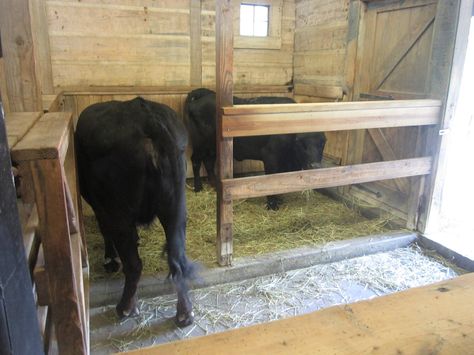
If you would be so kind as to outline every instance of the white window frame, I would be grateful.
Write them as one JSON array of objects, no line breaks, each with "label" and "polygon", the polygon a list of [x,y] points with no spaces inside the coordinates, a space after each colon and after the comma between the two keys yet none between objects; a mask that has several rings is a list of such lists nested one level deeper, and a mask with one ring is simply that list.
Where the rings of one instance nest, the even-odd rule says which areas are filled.
[{"label": "white window frame", "polygon": [[[234,48],[263,49],[281,49],[281,26],[283,6],[283,0],[234,0]],[[242,4],[258,5],[269,6],[268,36],[263,37],[253,36],[240,36],[240,5]]]}]

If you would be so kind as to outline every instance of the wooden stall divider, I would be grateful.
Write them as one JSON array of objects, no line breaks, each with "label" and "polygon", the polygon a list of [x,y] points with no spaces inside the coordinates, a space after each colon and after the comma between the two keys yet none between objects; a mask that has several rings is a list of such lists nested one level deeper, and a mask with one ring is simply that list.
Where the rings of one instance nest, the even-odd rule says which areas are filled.
[{"label": "wooden stall divider", "polygon": [[[11,153],[13,161],[23,167],[23,171],[28,170],[32,178],[34,192],[39,222],[39,229],[44,257],[44,269],[40,259],[36,266],[35,272],[38,294],[38,302],[40,306],[47,305],[51,312],[54,329],[49,332],[57,335],[57,345],[61,354],[89,354],[88,298],[86,294],[88,265],[83,232],[81,211],[78,207],[80,200],[78,196],[73,146],[72,113],[52,112],[43,115],[13,148]],[[72,181],[68,181],[65,170],[66,156],[70,160],[72,155],[73,162],[68,164],[68,168],[73,170]]]}]

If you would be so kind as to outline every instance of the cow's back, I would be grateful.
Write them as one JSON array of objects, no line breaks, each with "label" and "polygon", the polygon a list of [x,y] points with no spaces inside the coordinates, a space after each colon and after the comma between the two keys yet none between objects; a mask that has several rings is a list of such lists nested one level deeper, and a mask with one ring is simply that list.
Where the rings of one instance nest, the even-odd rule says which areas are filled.
[{"label": "cow's back", "polygon": [[184,127],[173,110],[164,105],[148,101],[141,98],[123,102],[113,101],[95,104],[85,109],[79,117],[75,135],[80,187],[82,195],[95,210],[111,214],[131,216],[135,223],[149,223],[154,218],[157,202],[168,195],[164,188],[172,189],[175,180],[184,178],[184,166],[180,160],[187,143],[187,138]]}]

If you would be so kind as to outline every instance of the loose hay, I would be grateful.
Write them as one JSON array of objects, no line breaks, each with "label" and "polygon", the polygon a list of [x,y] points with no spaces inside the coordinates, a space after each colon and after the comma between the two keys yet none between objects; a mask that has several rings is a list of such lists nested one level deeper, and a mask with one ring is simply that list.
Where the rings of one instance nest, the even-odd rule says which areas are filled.
[{"label": "loose hay", "polygon": [[[194,306],[195,322],[193,326],[183,329],[176,328],[170,319],[174,316],[176,304],[176,295],[161,296],[140,301],[140,316],[134,319],[127,320],[129,328],[110,335],[115,340],[101,343],[93,336],[92,343],[100,350],[104,350],[111,345],[117,350],[123,351],[164,342],[212,333],[228,329],[232,329],[301,314],[337,304],[347,303],[437,282],[457,276],[453,270],[428,256],[417,245],[382,253],[271,275],[243,281],[230,283],[191,291]],[[113,318],[110,323],[118,322]]]},{"label": "loose hay", "polygon": [[[256,255],[295,248],[308,245],[320,245],[328,242],[361,236],[385,233],[391,229],[389,225],[390,216],[373,219],[368,219],[341,203],[314,191],[283,195],[283,203],[278,211],[270,211],[265,208],[266,197],[243,200],[234,202],[234,255],[238,257]],[[189,187],[186,192],[188,214],[187,227],[187,250],[189,258],[208,267],[216,266],[215,246],[216,214],[216,193],[207,186],[201,193],[194,193]],[[162,257],[162,253],[165,237],[161,226],[158,221],[150,226],[139,230],[140,242],[139,252],[143,261],[143,275],[151,275],[167,270],[166,260]],[[87,205],[84,209],[84,219],[91,265],[91,276],[93,280],[107,277],[102,267],[103,255],[103,241],[91,209]]]}]

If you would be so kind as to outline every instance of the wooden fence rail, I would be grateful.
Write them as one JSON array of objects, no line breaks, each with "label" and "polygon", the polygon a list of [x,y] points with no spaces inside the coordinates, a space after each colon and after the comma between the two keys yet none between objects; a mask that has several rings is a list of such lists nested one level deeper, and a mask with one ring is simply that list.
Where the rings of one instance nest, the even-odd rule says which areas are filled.
[{"label": "wooden fence rail", "polygon": [[323,132],[346,130],[397,127],[420,126],[438,124],[441,106],[440,100],[396,100],[391,101],[375,101],[327,103],[291,104],[259,105],[241,105],[222,108],[223,126],[222,137],[234,137],[294,133],[315,132],[319,131]]},{"label": "wooden fence rail", "polygon": [[233,179],[231,173],[233,154],[233,138],[238,137],[262,135],[366,129],[397,127],[407,127],[433,125],[439,124],[442,104],[439,100],[394,100],[384,101],[266,105],[243,105],[218,108],[219,125],[218,139],[221,147],[218,151],[219,170],[228,173],[220,175],[220,183],[218,193],[218,214],[217,251],[218,262],[222,265],[228,265],[232,263],[233,244],[232,239],[232,225],[233,221],[232,200],[301,191],[309,189],[333,187],[406,177],[427,175],[431,173],[432,165],[432,157],[417,157],[409,159],[386,161],[310,170]]}]

